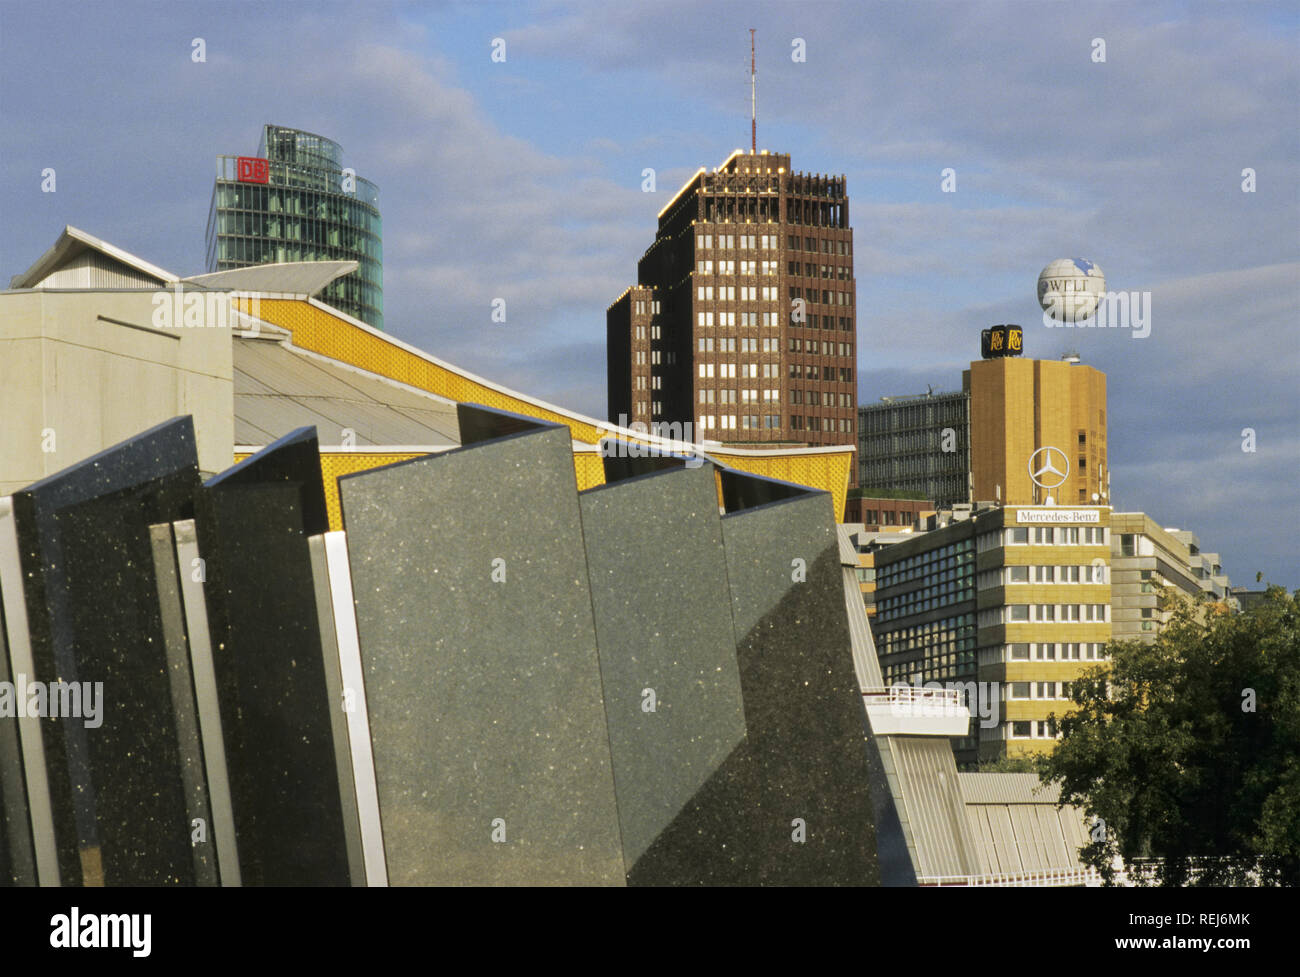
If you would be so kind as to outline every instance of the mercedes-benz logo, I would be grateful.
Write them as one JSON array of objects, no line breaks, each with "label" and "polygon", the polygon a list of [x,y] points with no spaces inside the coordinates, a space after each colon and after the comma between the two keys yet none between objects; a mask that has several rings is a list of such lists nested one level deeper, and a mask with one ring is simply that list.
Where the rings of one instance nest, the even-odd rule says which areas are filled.
[{"label": "mercedes-benz logo", "polygon": [[[1041,447],[1031,454],[1028,464],[1028,471],[1032,481],[1037,485],[1049,491],[1058,487],[1067,479],[1069,471],[1069,465],[1068,458],[1062,450],[1053,446]],[[1053,455],[1060,456],[1064,470],[1056,467],[1053,463]],[[1037,468],[1034,460],[1044,454],[1043,464]],[[1050,483],[1044,479],[1053,475],[1060,476],[1056,481]]]}]

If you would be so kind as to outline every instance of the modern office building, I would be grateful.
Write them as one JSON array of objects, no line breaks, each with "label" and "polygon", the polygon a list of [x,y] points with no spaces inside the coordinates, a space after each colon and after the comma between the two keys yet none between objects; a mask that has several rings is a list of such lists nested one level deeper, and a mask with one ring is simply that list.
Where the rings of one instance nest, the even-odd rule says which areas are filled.
[{"label": "modern office building", "polygon": [[883,396],[878,403],[858,407],[859,483],[864,490],[886,490],[919,493],[942,508],[970,500],[970,393],[964,391],[906,396]]},{"label": "modern office building", "polygon": [[1031,458],[1035,472],[1050,464],[1052,470],[1043,479],[1057,504],[1106,504],[1109,500],[1106,412],[1106,375],[1081,363],[1075,354],[1056,361],[1001,357],[974,361],[963,375],[963,388],[970,396],[970,461],[972,500],[994,500],[1006,505],[1032,505],[1044,502],[1048,491],[1034,483],[1030,476]]},{"label": "modern office building", "polygon": [[219,156],[206,233],[207,271],[214,272],[272,263],[329,260],[355,260],[358,269],[329,283],[321,297],[333,307],[373,327],[383,329],[382,225],[378,205],[378,187],[342,165],[342,148],[333,141],[312,133],[266,124],[255,157]]},{"label": "modern office building", "polygon": [[[1051,750],[1058,732],[1052,718],[1072,710],[1068,686],[1086,667],[1108,660],[1107,645],[1118,640],[1153,641],[1169,618],[1173,607],[1160,597],[1163,588],[1194,597],[1203,592],[1227,612],[1240,607],[1216,554],[1202,553],[1193,533],[1161,527],[1145,513],[1116,513],[1106,506],[1000,506],[984,503],[935,513],[914,531],[872,549],[871,598],[875,607],[873,625],[884,684],[952,683],[966,692],[971,681],[979,699],[967,695],[973,714],[971,736],[953,742],[958,763],[966,764]],[[1000,703],[997,709],[983,710],[983,704]]]},{"label": "modern office building", "polygon": [[711,173],[700,169],[659,212],[656,239],[639,261],[637,284],[625,291],[607,310],[609,415],[614,423],[692,425],[699,438],[728,443],[856,445],[856,318],[852,236],[844,177],[792,173],[789,154],[736,151]]},{"label": "modern office building", "polygon": [[1160,598],[1162,587],[1193,598],[1202,594],[1232,611],[1241,610],[1241,604],[1219,562],[1218,554],[1201,552],[1199,538],[1191,532],[1161,526],[1145,513],[1114,513],[1111,520],[1112,538],[1112,640],[1135,640],[1152,643],[1171,616],[1172,607]]},{"label": "modern office building", "polygon": [[1110,636],[1109,508],[963,506],[932,517],[929,530],[876,553],[876,638],[885,684],[951,683],[967,691],[973,715],[970,735],[953,741],[958,764],[1049,750],[1057,732],[1049,717],[1068,709],[1068,684],[1086,666],[1102,659]]}]

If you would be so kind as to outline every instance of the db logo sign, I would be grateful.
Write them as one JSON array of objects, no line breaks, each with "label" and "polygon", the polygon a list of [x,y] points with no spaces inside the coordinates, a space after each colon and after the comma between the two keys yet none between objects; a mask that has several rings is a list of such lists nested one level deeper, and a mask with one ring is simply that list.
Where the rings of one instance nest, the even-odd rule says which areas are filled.
[{"label": "db logo sign", "polygon": [[237,157],[237,178],[239,182],[249,182],[266,184],[269,180],[269,161],[265,159],[252,157]]}]

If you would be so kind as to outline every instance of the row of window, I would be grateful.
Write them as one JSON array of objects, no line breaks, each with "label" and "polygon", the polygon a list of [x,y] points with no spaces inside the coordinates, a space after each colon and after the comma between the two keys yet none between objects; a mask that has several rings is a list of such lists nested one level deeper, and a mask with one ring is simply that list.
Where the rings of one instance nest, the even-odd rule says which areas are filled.
[{"label": "row of window", "polygon": [[1007,566],[984,571],[979,574],[978,590],[1017,584],[1105,584],[1109,578],[1108,568],[1103,562],[1089,565]]},{"label": "row of window", "polygon": [[[780,429],[780,415],[769,415],[743,415],[739,417],[740,429],[749,430],[757,430],[761,429],[772,430]],[[712,430],[716,429],[729,430],[737,429],[737,415],[699,415],[697,430]]]},{"label": "row of window", "polygon": [[283,215],[309,217],[341,224],[378,238],[382,236],[382,221],[376,209],[353,196],[329,191],[239,183],[218,182],[215,186],[210,214],[225,211],[247,211],[255,215]]},{"label": "row of window", "polygon": [[1110,620],[1109,604],[1009,604],[983,610],[979,614],[979,627],[991,627],[1006,623],[1022,623],[1105,622]]},{"label": "row of window", "polygon": [[[909,434],[886,436],[877,436],[859,439],[861,450],[866,454],[873,456],[891,456],[902,453],[918,453],[927,451],[943,454],[953,454],[965,441],[965,426],[950,428],[951,434],[947,434],[944,429],[934,429]],[[943,450],[945,444],[951,445],[950,451]]]},{"label": "row of window", "polygon": [[911,526],[916,522],[916,513],[908,510],[882,510],[873,509],[865,509],[862,514],[864,525],[890,525]]},{"label": "row of window", "polygon": [[736,301],[738,292],[740,301],[774,301],[778,300],[779,290],[777,286],[766,286],[697,285],[697,299],[701,301],[714,301],[716,292],[716,301]]},{"label": "row of window", "polygon": [[819,239],[811,237],[801,237],[797,235],[788,235],[787,240],[787,247],[791,250],[801,250],[829,254],[852,255],[851,243],[842,240]]},{"label": "row of window", "polygon": [[960,652],[970,651],[973,656],[976,640],[975,617],[970,613],[950,616],[942,619],[891,631],[881,631],[877,636],[878,651],[882,656],[900,653],[915,649],[950,647],[953,651]]},{"label": "row of window", "polygon": [[[672,351],[651,350],[649,362],[654,365],[674,365],[677,361],[677,353]],[[647,352],[643,350],[634,351],[634,358],[633,362],[637,365],[647,365]]]},{"label": "row of window", "polygon": [[[841,265],[819,265],[789,261],[787,265],[787,274],[794,276],[849,281],[853,279],[851,266]],[[796,287],[790,287],[790,298],[800,297],[800,290]],[[815,302],[815,291],[810,289],[805,297]]]},{"label": "row of window", "polygon": [[[737,248],[751,250],[758,248],[766,250],[778,248],[778,238],[777,234],[763,235],[743,234],[739,235],[725,234],[717,234],[716,239],[716,246],[720,249],[733,249]],[[698,248],[713,249],[715,236],[710,233],[696,235],[696,244]]]},{"label": "row of window", "polygon": [[815,330],[854,332],[851,317],[838,316],[803,312],[795,308],[790,315],[790,326],[799,327]]},{"label": "row of window", "polygon": [[853,407],[852,394],[848,393],[838,393],[831,391],[806,390],[791,389],[790,394],[790,402],[795,405],[806,404],[810,406],[820,406],[848,408]]},{"label": "row of window", "polygon": [[794,415],[790,417],[790,429],[796,431],[827,432],[832,433],[836,432],[843,433],[851,432],[853,423],[851,419],[839,418],[822,418],[814,416],[805,417]]},{"label": "row of window", "polygon": [[700,337],[697,342],[699,352],[731,352],[754,353],[758,352],[771,353],[780,353],[779,338],[765,338],[761,340],[751,337],[721,337],[716,339],[712,337]]},{"label": "row of window", "polygon": [[1056,526],[1018,526],[979,534],[976,541],[977,553],[1004,546],[1017,545],[1109,545],[1110,539],[1109,530],[1102,527]]},{"label": "row of window", "polygon": [[1007,700],[1036,700],[1045,699],[1050,700],[1069,699],[1071,682],[1013,682],[1003,685],[1003,698]]},{"label": "row of window", "polygon": [[[717,268],[716,273],[720,275],[778,275],[778,262],[774,260],[752,260],[744,259],[737,261],[730,259],[721,259],[716,262]],[[696,269],[698,274],[714,274],[714,259],[698,259]]]},{"label": "row of window", "polygon": [[1054,720],[1029,720],[1027,721],[1014,721],[1010,723],[1010,739],[1059,739],[1058,731]]},{"label": "row of window", "polygon": [[964,427],[968,418],[969,397],[965,394],[938,394],[919,403],[901,405],[889,404],[873,405],[863,410],[863,428],[865,432],[886,434],[907,430],[947,426]]},{"label": "row of window", "polygon": [[996,665],[1012,661],[1105,661],[1107,647],[1101,642],[1012,642],[1008,644],[994,644],[979,649],[979,665]]},{"label": "row of window", "polygon": [[[904,456],[899,458],[863,461],[862,480],[886,487],[919,491],[937,502],[955,496],[964,500],[966,483],[964,454],[953,453],[949,455]],[[962,473],[948,481],[949,487],[937,495],[931,483],[909,485],[900,483],[900,479],[907,477],[916,478],[929,475],[938,475],[945,472],[958,472]]]},{"label": "row of window", "polygon": [[701,311],[697,313],[697,326],[701,328],[712,328],[716,324],[720,327],[775,327],[779,326],[778,313],[769,311],[759,312],[755,311],[735,312],[723,311],[719,312]]},{"label": "row of window", "polygon": [[853,356],[853,343],[836,343],[827,341],[805,340],[791,337],[788,342],[788,351],[796,353],[805,353],[815,355],[840,356]]},{"label": "row of window", "polygon": [[637,314],[642,315],[646,314],[648,304],[650,314],[659,314],[661,311],[661,304],[660,300],[650,300],[647,304],[647,300],[636,300],[635,305],[635,310]]},{"label": "row of window", "polygon": [[[737,394],[741,403],[757,403],[760,399],[758,389],[718,389],[716,393],[717,403],[737,403]],[[772,404],[779,404],[779,390],[771,389],[761,390],[762,402]],[[715,389],[699,389],[699,404],[715,404]]]},{"label": "row of window", "polygon": [[[853,293],[835,290],[806,288],[803,291],[803,300],[807,302],[818,302],[823,305],[830,305],[853,306]],[[790,267],[790,274],[798,274],[797,266],[792,263]],[[792,309],[792,321],[795,314],[800,310],[795,305]],[[796,289],[790,288],[791,296],[797,300],[799,296],[795,296]]]},{"label": "row of window", "polygon": [[[790,364],[788,368],[788,378],[818,380],[847,383],[853,383],[853,368],[820,367],[812,365]],[[736,363],[697,363],[697,376],[702,379],[736,377]],[[779,364],[761,364],[763,378],[779,376]],[[742,377],[758,377],[760,364],[742,364],[742,371],[752,369],[753,372],[741,372]],[[734,340],[728,346],[706,351],[735,352]],[[635,363],[645,364],[644,352],[637,351]],[[675,363],[675,353],[666,353],[668,363]],[[654,351],[654,363],[659,363],[659,351]],[[758,352],[758,349],[743,349],[742,352]],[[850,401],[842,406],[852,406]]]},{"label": "row of window", "polygon": [[931,574],[962,568],[968,575],[973,568],[974,556],[972,541],[966,538],[922,553],[891,562],[881,570],[881,587],[887,587],[926,577]]}]

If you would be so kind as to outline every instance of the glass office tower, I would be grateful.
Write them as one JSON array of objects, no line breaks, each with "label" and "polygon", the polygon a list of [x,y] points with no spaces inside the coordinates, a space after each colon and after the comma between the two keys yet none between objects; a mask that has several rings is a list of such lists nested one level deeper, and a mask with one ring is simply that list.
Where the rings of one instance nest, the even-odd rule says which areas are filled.
[{"label": "glass office tower", "polygon": [[320,300],[376,328],[383,329],[382,272],[382,229],[376,186],[341,165],[341,147],[333,141],[309,132],[266,124],[256,157],[219,156],[206,233],[207,270],[213,272],[266,263],[323,260],[358,260],[358,271],[333,281],[320,295]]}]

